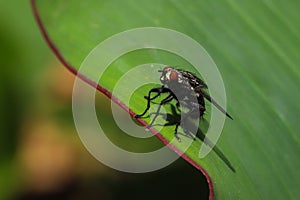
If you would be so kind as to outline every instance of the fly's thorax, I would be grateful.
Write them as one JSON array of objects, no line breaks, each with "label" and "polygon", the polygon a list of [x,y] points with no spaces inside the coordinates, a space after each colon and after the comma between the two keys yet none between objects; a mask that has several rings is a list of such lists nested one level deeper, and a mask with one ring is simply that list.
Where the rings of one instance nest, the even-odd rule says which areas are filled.
[{"label": "fly's thorax", "polygon": [[185,100],[189,99],[193,102],[197,102],[197,95],[194,90],[194,89],[190,84],[189,80],[182,74],[180,70],[177,70],[170,66],[166,66],[161,70],[162,74],[161,75],[160,80],[162,84],[169,88],[174,94],[179,101],[181,100]]}]

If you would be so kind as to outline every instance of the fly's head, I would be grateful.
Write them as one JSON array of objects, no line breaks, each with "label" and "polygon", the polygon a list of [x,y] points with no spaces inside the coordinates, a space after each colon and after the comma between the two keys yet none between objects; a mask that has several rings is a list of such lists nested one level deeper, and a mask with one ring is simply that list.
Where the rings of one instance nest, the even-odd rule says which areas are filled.
[{"label": "fly's head", "polygon": [[165,85],[173,85],[182,83],[182,74],[172,67],[171,66],[167,66],[160,70],[158,71],[163,73],[162,74],[160,78],[161,83]]}]

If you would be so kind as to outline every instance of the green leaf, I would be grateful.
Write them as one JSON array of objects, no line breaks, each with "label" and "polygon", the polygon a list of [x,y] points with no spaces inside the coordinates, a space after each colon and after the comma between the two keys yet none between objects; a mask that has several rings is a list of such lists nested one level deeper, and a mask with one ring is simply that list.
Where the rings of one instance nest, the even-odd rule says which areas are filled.
[{"label": "green leaf", "polygon": [[[141,27],[162,27],[172,29],[183,33],[191,37],[204,46],[215,62],[222,75],[226,87],[228,107],[228,111],[234,117],[234,121],[227,120],[221,136],[217,144],[218,149],[209,153],[205,158],[199,159],[198,154],[202,141],[196,140],[185,154],[192,159],[191,163],[198,164],[206,170],[212,181],[214,188],[213,194],[216,199],[298,199],[300,195],[298,187],[300,176],[298,172],[300,165],[300,140],[298,133],[300,126],[298,120],[300,108],[299,99],[300,72],[299,68],[300,60],[299,54],[300,50],[300,26],[298,22],[300,5],[299,1],[290,1],[285,3],[280,1],[233,1],[153,0],[101,1],[95,0],[83,1],[37,0],[36,5],[45,33],[53,48],[60,57],[71,70],[78,70],[86,55],[100,42],[113,35],[129,29]],[[110,65],[104,76],[98,84],[111,93],[119,78],[135,66],[145,63],[166,63],[189,70],[193,69],[187,61],[173,54],[161,50],[149,49],[129,53],[121,57]],[[148,85],[138,89],[130,100],[130,105],[125,104],[134,112],[139,113],[145,108],[145,101],[143,97],[152,85]],[[162,129],[161,133],[169,142],[173,137],[173,125]],[[93,82],[93,70],[83,75]],[[236,173],[229,169],[230,164],[235,167]],[[176,149],[182,149],[181,144],[176,142]],[[133,81],[128,83],[129,88],[136,83]],[[147,78],[147,74],[142,74],[140,78]],[[122,100],[122,94],[116,98]],[[144,120],[149,123],[149,118]]]}]

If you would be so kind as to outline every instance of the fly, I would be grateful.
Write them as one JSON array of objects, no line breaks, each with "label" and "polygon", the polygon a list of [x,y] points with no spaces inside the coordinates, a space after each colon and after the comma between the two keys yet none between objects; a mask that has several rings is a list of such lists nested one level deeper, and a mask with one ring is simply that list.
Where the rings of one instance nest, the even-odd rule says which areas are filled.
[{"label": "fly", "polygon": [[[135,118],[139,118],[145,115],[150,108],[151,102],[162,94],[167,94],[167,97],[160,101],[159,105],[154,117],[149,125],[151,127],[159,114],[161,107],[166,104],[173,100],[177,100],[176,107],[184,107],[188,109],[187,113],[179,120],[175,122],[175,129],[174,133],[176,138],[180,141],[177,132],[179,125],[183,122],[189,117],[198,117],[202,118],[206,110],[204,98],[210,102],[230,119],[234,119],[206,92],[205,93],[205,89],[208,89],[207,85],[199,78],[194,74],[188,71],[180,69],[176,69],[170,66],[166,66],[161,70],[158,71],[162,73],[160,79],[160,80],[163,85],[160,87],[150,89],[147,96],[143,97],[147,100],[147,106],[143,113],[136,115]],[[185,134],[190,135],[184,126],[183,128]]]}]

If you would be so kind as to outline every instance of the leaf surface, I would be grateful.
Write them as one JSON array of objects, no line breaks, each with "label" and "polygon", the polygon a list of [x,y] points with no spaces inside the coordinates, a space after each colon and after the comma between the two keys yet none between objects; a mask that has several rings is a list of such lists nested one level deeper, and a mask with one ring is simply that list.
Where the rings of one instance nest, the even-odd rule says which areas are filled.
[{"label": "leaf surface", "polygon": [[[100,42],[113,35],[129,29],[141,27],[162,27],[172,29],[188,35],[204,46],[216,63],[222,75],[226,88],[229,113],[234,117],[233,121],[227,120],[217,146],[228,159],[236,171],[235,173],[226,165],[224,157],[218,151],[212,152],[202,159],[197,156],[202,142],[198,139],[185,153],[191,163],[199,165],[208,173],[212,181],[215,199],[296,199],[300,197],[300,193],[298,189],[300,161],[299,114],[300,106],[298,102],[300,98],[299,87],[300,39],[299,34],[300,26],[298,22],[300,5],[298,1],[290,1],[286,3],[278,1],[195,1],[190,0],[172,1],[153,0],[101,1],[94,0],[84,1],[75,0],[71,2],[55,0],[48,1],[42,0],[34,1],[40,21],[52,47],[69,68],[76,73],[88,53]],[[131,52],[114,61],[97,84],[110,96],[118,80],[127,72],[135,66],[145,63],[167,63],[190,71],[192,67],[186,60],[167,52],[155,49],[149,49]],[[135,113],[141,113],[145,107],[145,101],[143,97],[153,85],[148,85],[137,90],[126,107]],[[174,126],[163,127],[160,133],[169,142],[173,137]],[[83,75],[93,82],[93,70]],[[131,88],[136,83],[132,80],[126,87]],[[175,147],[180,150],[182,144],[178,143]],[[141,74],[141,78],[147,78],[147,74]],[[122,94],[116,97],[122,101]],[[146,117],[145,122],[150,122]],[[161,119],[158,123],[164,123]]]}]

